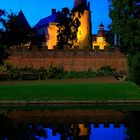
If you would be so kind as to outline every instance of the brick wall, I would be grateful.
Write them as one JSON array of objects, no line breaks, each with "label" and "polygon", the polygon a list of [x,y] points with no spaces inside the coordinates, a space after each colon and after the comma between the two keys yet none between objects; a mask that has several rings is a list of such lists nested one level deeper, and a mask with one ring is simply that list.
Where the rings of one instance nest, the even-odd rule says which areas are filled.
[{"label": "brick wall", "polygon": [[91,51],[84,50],[82,51],[78,50],[66,51],[60,51],[62,52],[55,50],[51,51],[45,50],[38,51],[36,50],[32,50],[30,53],[29,51],[24,49],[24,51],[22,50],[19,51],[15,49],[13,49],[9,58],[9,61],[14,65],[20,67],[31,67],[38,68],[43,67],[48,68],[51,66],[65,67],[63,68],[68,71],[74,70],[77,71],[82,71],[90,69],[95,70],[96,70],[103,66],[109,65],[113,68],[114,68],[118,71],[127,71],[127,57],[121,53],[120,53],[118,49],[108,50],[101,51],[97,50]]}]

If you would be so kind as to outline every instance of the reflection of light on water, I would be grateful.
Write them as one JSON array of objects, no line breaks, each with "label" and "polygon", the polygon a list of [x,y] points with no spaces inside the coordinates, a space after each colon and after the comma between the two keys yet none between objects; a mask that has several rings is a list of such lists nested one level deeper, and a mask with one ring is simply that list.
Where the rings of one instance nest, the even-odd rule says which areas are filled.
[{"label": "reflection of light on water", "polygon": [[95,128],[93,123],[92,125],[91,123],[91,132],[90,139],[93,140],[91,139],[97,140],[101,140],[105,139],[110,140],[124,140],[125,136],[125,131],[126,129],[122,123],[119,128],[115,128],[113,124],[111,124],[110,123],[109,128],[105,128],[103,124],[101,124],[100,123],[99,128]]}]

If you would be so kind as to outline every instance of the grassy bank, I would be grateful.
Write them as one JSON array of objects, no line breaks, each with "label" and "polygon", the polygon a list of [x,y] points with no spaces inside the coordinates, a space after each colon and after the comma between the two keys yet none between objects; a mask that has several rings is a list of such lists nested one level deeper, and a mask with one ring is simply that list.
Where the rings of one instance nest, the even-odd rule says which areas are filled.
[{"label": "grassy bank", "polygon": [[44,100],[42,101],[49,100],[136,100],[140,99],[140,87],[139,87],[134,84],[130,82],[112,83],[105,83],[107,84],[101,83],[52,83],[48,83],[42,82],[44,83],[34,82],[21,82],[23,83],[6,84],[0,85],[0,100],[28,100],[32,101],[37,100]]}]

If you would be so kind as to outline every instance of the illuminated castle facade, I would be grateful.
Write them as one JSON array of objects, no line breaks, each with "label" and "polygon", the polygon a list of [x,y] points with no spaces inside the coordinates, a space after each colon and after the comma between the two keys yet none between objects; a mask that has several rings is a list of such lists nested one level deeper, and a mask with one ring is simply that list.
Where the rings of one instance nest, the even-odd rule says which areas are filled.
[{"label": "illuminated castle facade", "polygon": [[108,47],[108,43],[106,41],[106,36],[107,36],[109,32],[104,30],[104,26],[102,23],[99,25],[99,29],[97,34],[93,34],[92,37],[92,47],[94,50],[96,46],[97,47],[101,50],[104,50],[107,45]]},{"label": "illuminated castle facade", "polygon": [[[102,33],[102,37],[99,35],[97,35],[96,39],[96,43],[94,39],[92,42],[93,37],[92,33],[91,18],[90,3],[85,0],[74,0],[74,6],[72,10],[72,11],[75,10],[78,12],[74,15],[77,16],[78,16],[78,13],[82,8],[83,12],[80,17],[79,19],[80,23],[81,23],[78,29],[77,37],[77,41],[73,46],[73,47],[78,45],[79,49],[87,48],[94,49],[94,46],[98,46],[100,50],[101,49],[104,49],[105,45],[106,47],[106,43],[105,39]],[[56,9],[52,9],[52,15],[49,16],[45,18],[40,20],[36,25],[35,27],[37,30],[38,35],[45,35],[45,39],[46,38],[44,42],[44,46],[47,46],[49,50],[50,49],[54,49],[54,48],[57,44],[57,33],[58,27],[56,26],[59,21],[59,16],[60,12],[58,11],[57,13]],[[99,34],[100,30],[98,33]]]}]

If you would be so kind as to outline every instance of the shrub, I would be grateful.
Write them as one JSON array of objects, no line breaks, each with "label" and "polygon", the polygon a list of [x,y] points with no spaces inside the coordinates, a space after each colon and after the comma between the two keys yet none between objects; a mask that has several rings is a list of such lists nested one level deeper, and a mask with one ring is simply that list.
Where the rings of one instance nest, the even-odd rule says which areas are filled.
[{"label": "shrub", "polygon": [[130,80],[131,80],[137,84],[140,85],[140,52],[138,53],[133,56],[129,56],[128,62],[129,68],[129,74]]},{"label": "shrub", "polygon": [[101,67],[98,71],[97,69],[97,75],[100,76],[110,76],[115,74],[116,73],[114,68],[113,70],[110,66],[109,66],[105,66]]},{"label": "shrub", "polygon": [[91,70],[87,70],[89,71],[84,71],[80,72],[72,71],[66,73],[65,76],[66,80],[68,78],[88,78],[95,77],[96,76],[96,72],[95,72]]},{"label": "shrub", "polygon": [[22,72],[32,73],[36,73],[40,70],[33,68],[31,65],[30,67],[26,67],[21,69]]},{"label": "shrub", "polygon": [[63,67],[50,67],[48,71],[47,72],[47,79],[62,79],[64,76],[64,72],[65,74]]},{"label": "shrub", "polygon": [[10,72],[10,80],[16,81],[14,80],[20,80],[21,78],[21,69],[20,69],[16,67],[12,67],[9,72]]},{"label": "shrub", "polygon": [[47,77],[47,70],[45,68],[41,67],[39,70],[40,76],[40,80],[45,80]]},{"label": "shrub", "polygon": [[71,72],[66,72],[64,78],[67,79],[78,78],[78,72],[74,71],[69,71]]}]

